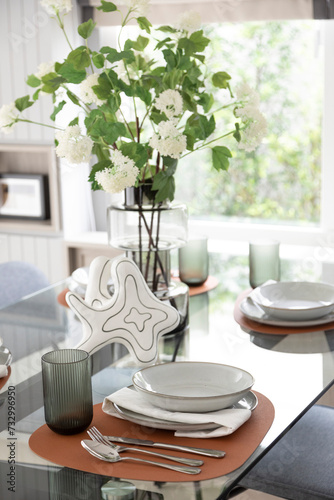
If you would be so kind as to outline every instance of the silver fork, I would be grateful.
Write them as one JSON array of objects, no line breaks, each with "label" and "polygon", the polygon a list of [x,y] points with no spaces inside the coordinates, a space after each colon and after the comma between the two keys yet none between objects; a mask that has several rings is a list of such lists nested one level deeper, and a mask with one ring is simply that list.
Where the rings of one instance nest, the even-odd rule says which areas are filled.
[{"label": "silver fork", "polygon": [[130,447],[119,446],[112,443],[94,426],[87,430],[88,435],[95,441],[106,445],[115,450],[119,453],[125,451],[136,451],[138,452],[156,456],[187,465],[194,466],[198,466],[203,465],[203,460],[194,459],[182,458],[174,456],[167,454],[163,454],[151,451]]}]

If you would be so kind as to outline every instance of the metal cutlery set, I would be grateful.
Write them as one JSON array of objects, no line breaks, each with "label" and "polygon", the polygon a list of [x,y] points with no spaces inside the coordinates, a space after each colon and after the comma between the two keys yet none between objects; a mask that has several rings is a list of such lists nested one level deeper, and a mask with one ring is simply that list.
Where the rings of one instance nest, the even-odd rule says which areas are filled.
[{"label": "metal cutlery set", "polygon": [[[82,440],[81,445],[91,454],[98,459],[109,462],[116,462],[124,460],[129,460],[147,463],[157,466],[188,474],[197,474],[201,472],[199,466],[203,465],[203,460],[183,458],[167,454],[159,453],[143,449],[124,446],[119,446],[112,443],[113,440],[125,444],[134,444],[153,447],[171,449],[193,453],[200,455],[209,456],[217,458],[221,458],[225,456],[225,452],[222,451],[167,444],[168,443],[156,443],[144,440],[123,438],[112,436],[103,436],[94,426],[87,431],[92,440]],[[126,456],[121,458],[119,454],[125,451],[134,451],[166,459],[183,464],[183,466],[179,466],[170,464]]]}]

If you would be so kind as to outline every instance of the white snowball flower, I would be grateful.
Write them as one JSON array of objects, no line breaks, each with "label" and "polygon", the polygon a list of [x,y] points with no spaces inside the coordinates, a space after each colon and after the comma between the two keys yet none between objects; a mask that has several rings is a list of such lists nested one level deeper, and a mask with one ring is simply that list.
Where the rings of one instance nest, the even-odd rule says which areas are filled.
[{"label": "white snowball flower", "polygon": [[201,17],[199,13],[195,11],[191,10],[183,13],[179,16],[175,24],[176,29],[180,31],[185,31],[189,34],[199,30],[201,27]]},{"label": "white snowball flower", "polygon": [[175,159],[179,159],[181,155],[186,148],[187,143],[186,136],[181,133],[177,128],[173,120],[165,121],[159,124],[158,133],[153,135],[149,142],[150,146],[155,149],[163,156],[168,156]]},{"label": "white snowball flower", "polygon": [[69,126],[63,131],[58,131],[56,134],[56,138],[58,142],[58,146],[56,148],[56,153],[58,157],[64,158],[71,164],[77,164],[89,161],[93,145],[93,141],[87,136],[81,135],[81,130],[79,124],[74,126]]},{"label": "white snowball flower", "polygon": [[255,106],[259,106],[260,102],[260,99],[258,93],[253,89],[245,82],[244,82],[238,86],[235,90],[236,97],[238,101],[242,101],[252,105]]},{"label": "white snowball flower", "polygon": [[240,131],[241,135],[241,140],[238,145],[239,148],[251,152],[259,146],[267,132],[267,123],[264,116],[259,109],[260,99],[258,93],[246,83],[243,83],[236,88],[236,98],[238,102],[235,111],[235,116],[242,119],[241,120],[244,125],[243,129]]},{"label": "white snowball flower", "polygon": [[55,63],[53,62],[48,62],[46,63],[41,63],[38,67],[38,69],[35,75],[38,79],[42,79],[42,77],[50,73],[53,73],[55,70]]},{"label": "white snowball flower", "polygon": [[134,161],[128,157],[123,155],[120,151],[116,150],[111,154],[111,159],[114,166],[103,170],[95,174],[95,180],[100,184],[104,191],[111,193],[118,193],[122,191],[126,188],[134,185],[140,170],[135,165]]},{"label": "white snowball flower", "polygon": [[176,90],[169,89],[162,92],[155,100],[154,104],[157,109],[165,113],[169,119],[182,114],[183,108],[183,100],[181,94]]},{"label": "white snowball flower", "polygon": [[14,102],[11,103],[6,105],[3,105],[0,109],[0,127],[1,131],[7,134],[11,133],[13,131],[15,124],[16,126],[16,121],[19,115],[19,114]]},{"label": "white snowball flower", "polygon": [[250,152],[256,149],[260,144],[265,136],[267,132],[267,123],[265,118],[263,114],[254,106],[249,105],[242,108],[240,108],[235,111],[236,116],[241,118],[242,122],[245,124],[245,128],[241,132],[241,141],[238,143],[238,147],[247,151]]},{"label": "white snowball flower", "polygon": [[47,12],[48,14],[52,15],[63,12],[64,10],[66,14],[72,10],[72,4],[71,0],[41,0],[41,4]]},{"label": "white snowball flower", "polygon": [[95,93],[92,87],[98,85],[98,82],[99,74],[95,73],[90,75],[80,84],[80,95],[82,100],[87,104],[96,104],[97,106],[101,106],[105,101],[102,100],[98,98],[98,97]]},{"label": "white snowball flower", "polygon": [[123,0],[126,6],[138,15],[138,17],[143,16],[145,16],[148,10],[150,0]]}]

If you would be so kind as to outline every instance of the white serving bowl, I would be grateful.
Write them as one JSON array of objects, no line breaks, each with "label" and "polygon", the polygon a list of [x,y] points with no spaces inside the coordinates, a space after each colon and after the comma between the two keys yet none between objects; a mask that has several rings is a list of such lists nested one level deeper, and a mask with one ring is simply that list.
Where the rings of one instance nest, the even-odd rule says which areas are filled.
[{"label": "white serving bowl", "polygon": [[322,317],[330,313],[334,310],[334,286],[325,283],[305,282],[278,282],[272,284],[264,285],[257,288],[252,292],[251,296],[252,300],[264,310],[269,315],[276,318],[295,321],[310,320]]},{"label": "white serving bowl", "polygon": [[135,388],[147,401],[156,406],[170,411],[191,412],[197,412],[202,413],[219,410],[230,406],[238,401],[248,393],[254,383],[254,377],[246,371],[236,367],[222,364],[199,362],[172,362],[144,368],[133,375],[132,381]]}]

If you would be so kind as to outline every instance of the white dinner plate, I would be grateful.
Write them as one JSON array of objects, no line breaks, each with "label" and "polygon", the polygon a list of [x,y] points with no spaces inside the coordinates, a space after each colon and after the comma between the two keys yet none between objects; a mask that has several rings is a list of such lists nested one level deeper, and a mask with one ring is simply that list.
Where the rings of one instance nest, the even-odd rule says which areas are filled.
[{"label": "white dinner plate", "polygon": [[140,393],[142,397],[155,406],[171,411],[205,413],[229,407],[238,401],[248,393],[255,381],[253,377],[249,372],[234,366],[216,363],[196,362],[188,361],[184,362],[175,362],[159,364],[147,367],[138,371],[133,375],[132,380],[135,389]]},{"label": "white dinner plate", "polygon": [[277,319],[282,320],[299,321],[314,320],[330,314],[334,309],[334,286],[326,283],[306,282],[275,282],[277,283],[268,284],[258,287],[251,293],[252,300],[271,317]]},{"label": "white dinner plate", "polygon": [[239,306],[242,313],[248,318],[259,323],[268,325],[286,327],[302,327],[317,326],[329,323],[334,321],[334,312],[320,318],[313,320],[293,321],[276,319],[268,315],[258,306],[250,298],[246,298],[242,300]]},{"label": "white dinner plate", "polygon": [[[211,430],[218,427],[216,423],[209,423],[203,427],[203,424],[190,424],[179,422],[172,422],[167,420],[159,419],[153,417],[140,414],[127,409],[114,403],[113,404],[115,411],[126,420],[136,424],[157,429],[180,431],[188,431]],[[250,390],[243,398],[232,406],[232,408],[241,409],[248,409],[252,411],[256,408],[258,401],[257,396]]]}]

